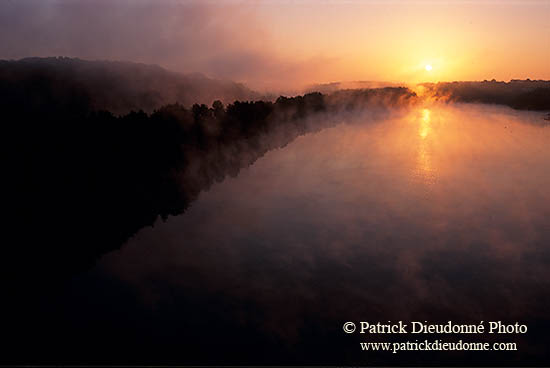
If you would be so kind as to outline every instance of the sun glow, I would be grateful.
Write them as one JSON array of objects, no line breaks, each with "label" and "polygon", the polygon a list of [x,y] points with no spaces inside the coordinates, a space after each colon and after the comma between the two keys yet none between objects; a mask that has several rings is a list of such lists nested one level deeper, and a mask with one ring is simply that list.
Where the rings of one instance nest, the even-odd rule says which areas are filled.
[{"label": "sun glow", "polygon": [[428,63],[425,67],[426,72],[427,71],[431,71],[432,70],[432,66],[429,64]]}]

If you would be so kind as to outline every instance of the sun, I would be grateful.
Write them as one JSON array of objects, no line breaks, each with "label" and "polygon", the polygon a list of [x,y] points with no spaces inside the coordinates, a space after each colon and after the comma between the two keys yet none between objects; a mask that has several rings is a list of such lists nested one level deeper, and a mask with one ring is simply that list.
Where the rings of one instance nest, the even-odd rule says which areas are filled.
[{"label": "sun", "polygon": [[428,65],[425,65],[425,69],[426,71],[430,71],[432,70],[432,66],[430,64],[426,64]]}]

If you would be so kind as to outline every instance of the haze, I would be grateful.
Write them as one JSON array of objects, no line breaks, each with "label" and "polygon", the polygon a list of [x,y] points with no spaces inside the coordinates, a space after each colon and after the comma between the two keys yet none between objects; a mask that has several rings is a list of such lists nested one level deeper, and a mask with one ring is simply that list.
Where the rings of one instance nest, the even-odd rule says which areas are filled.
[{"label": "haze", "polygon": [[550,1],[441,1],[219,1],[159,1],[145,0],[91,1],[49,0],[45,1],[19,0],[0,3],[0,59],[16,59],[31,56],[65,56],[92,59],[127,60],[157,64],[179,72],[200,72],[212,77],[243,82],[255,89],[277,91],[303,88],[307,84],[362,80],[413,83],[456,80],[511,79],[550,79],[550,46]]}]

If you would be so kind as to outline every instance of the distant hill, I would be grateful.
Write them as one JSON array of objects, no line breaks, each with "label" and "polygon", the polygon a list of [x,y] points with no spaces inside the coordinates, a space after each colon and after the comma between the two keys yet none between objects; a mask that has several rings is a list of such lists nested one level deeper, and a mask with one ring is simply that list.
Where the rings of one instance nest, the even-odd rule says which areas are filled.
[{"label": "distant hill", "polygon": [[426,89],[426,93],[437,99],[441,99],[459,102],[466,102],[500,104],[509,106],[516,109],[527,110],[550,110],[550,81],[538,80],[512,80],[509,82],[498,81],[494,80],[490,81],[472,82],[454,82],[426,83],[420,85]]},{"label": "distant hill", "polygon": [[[65,105],[78,97],[84,103],[89,104],[91,110],[105,109],[120,114],[139,109],[149,112],[169,103],[179,103],[185,106],[190,106],[195,103],[211,104],[215,100],[220,100],[225,103],[241,100],[257,99],[262,97],[242,84],[229,81],[211,79],[201,74],[197,73],[187,75],[169,71],[158,66],[130,62],[114,61],[92,61],[63,57],[51,57],[49,58],[27,58],[19,60],[0,60],[0,92],[17,93],[13,98],[21,97],[33,104],[50,103]],[[43,96],[49,96],[50,100],[42,101]]]}]

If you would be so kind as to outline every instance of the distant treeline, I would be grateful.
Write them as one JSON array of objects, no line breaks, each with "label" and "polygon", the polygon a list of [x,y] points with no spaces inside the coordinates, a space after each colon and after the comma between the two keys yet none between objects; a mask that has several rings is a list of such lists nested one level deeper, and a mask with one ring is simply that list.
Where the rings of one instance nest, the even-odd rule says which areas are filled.
[{"label": "distant treeline", "polygon": [[[99,255],[119,247],[142,227],[152,225],[159,216],[163,218],[182,213],[201,191],[228,175],[235,175],[271,149],[286,145],[299,135],[340,122],[345,115],[363,109],[378,110],[414,102],[417,95],[405,88],[390,88],[370,90],[341,91],[328,96],[318,93],[288,98],[280,97],[274,102],[235,102],[226,106],[219,100],[210,105],[196,104],[189,108],[179,104],[166,105],[150,113],[139,111],[117,116],[107,110],[97,110],[87,94],[75,85],[52,84],[40,78],[24,87],[0,82],[0,106],[3,116],[3,207],[8,219],[4,223],[7,241],[3,242],[2,269],[7,281],[15,277],[29,285],[35,283],[37,275],[46,280],[72,273],[90,265]],[[7,286],[18,288],[17,284],[9,282]]]},{"label": "distant treeline", "polygon": [[550,81],[528,80],[513,80],[509,82],[501,82],[493,80],[492,81],[472,82],[449,82],[433,84],[427,83],[422,85],[427,89],[427,92],[436,98],[459,102],[485,103],[506,105],[515,109],[526,110],[537,110],[541,111],[550,110]]}]

